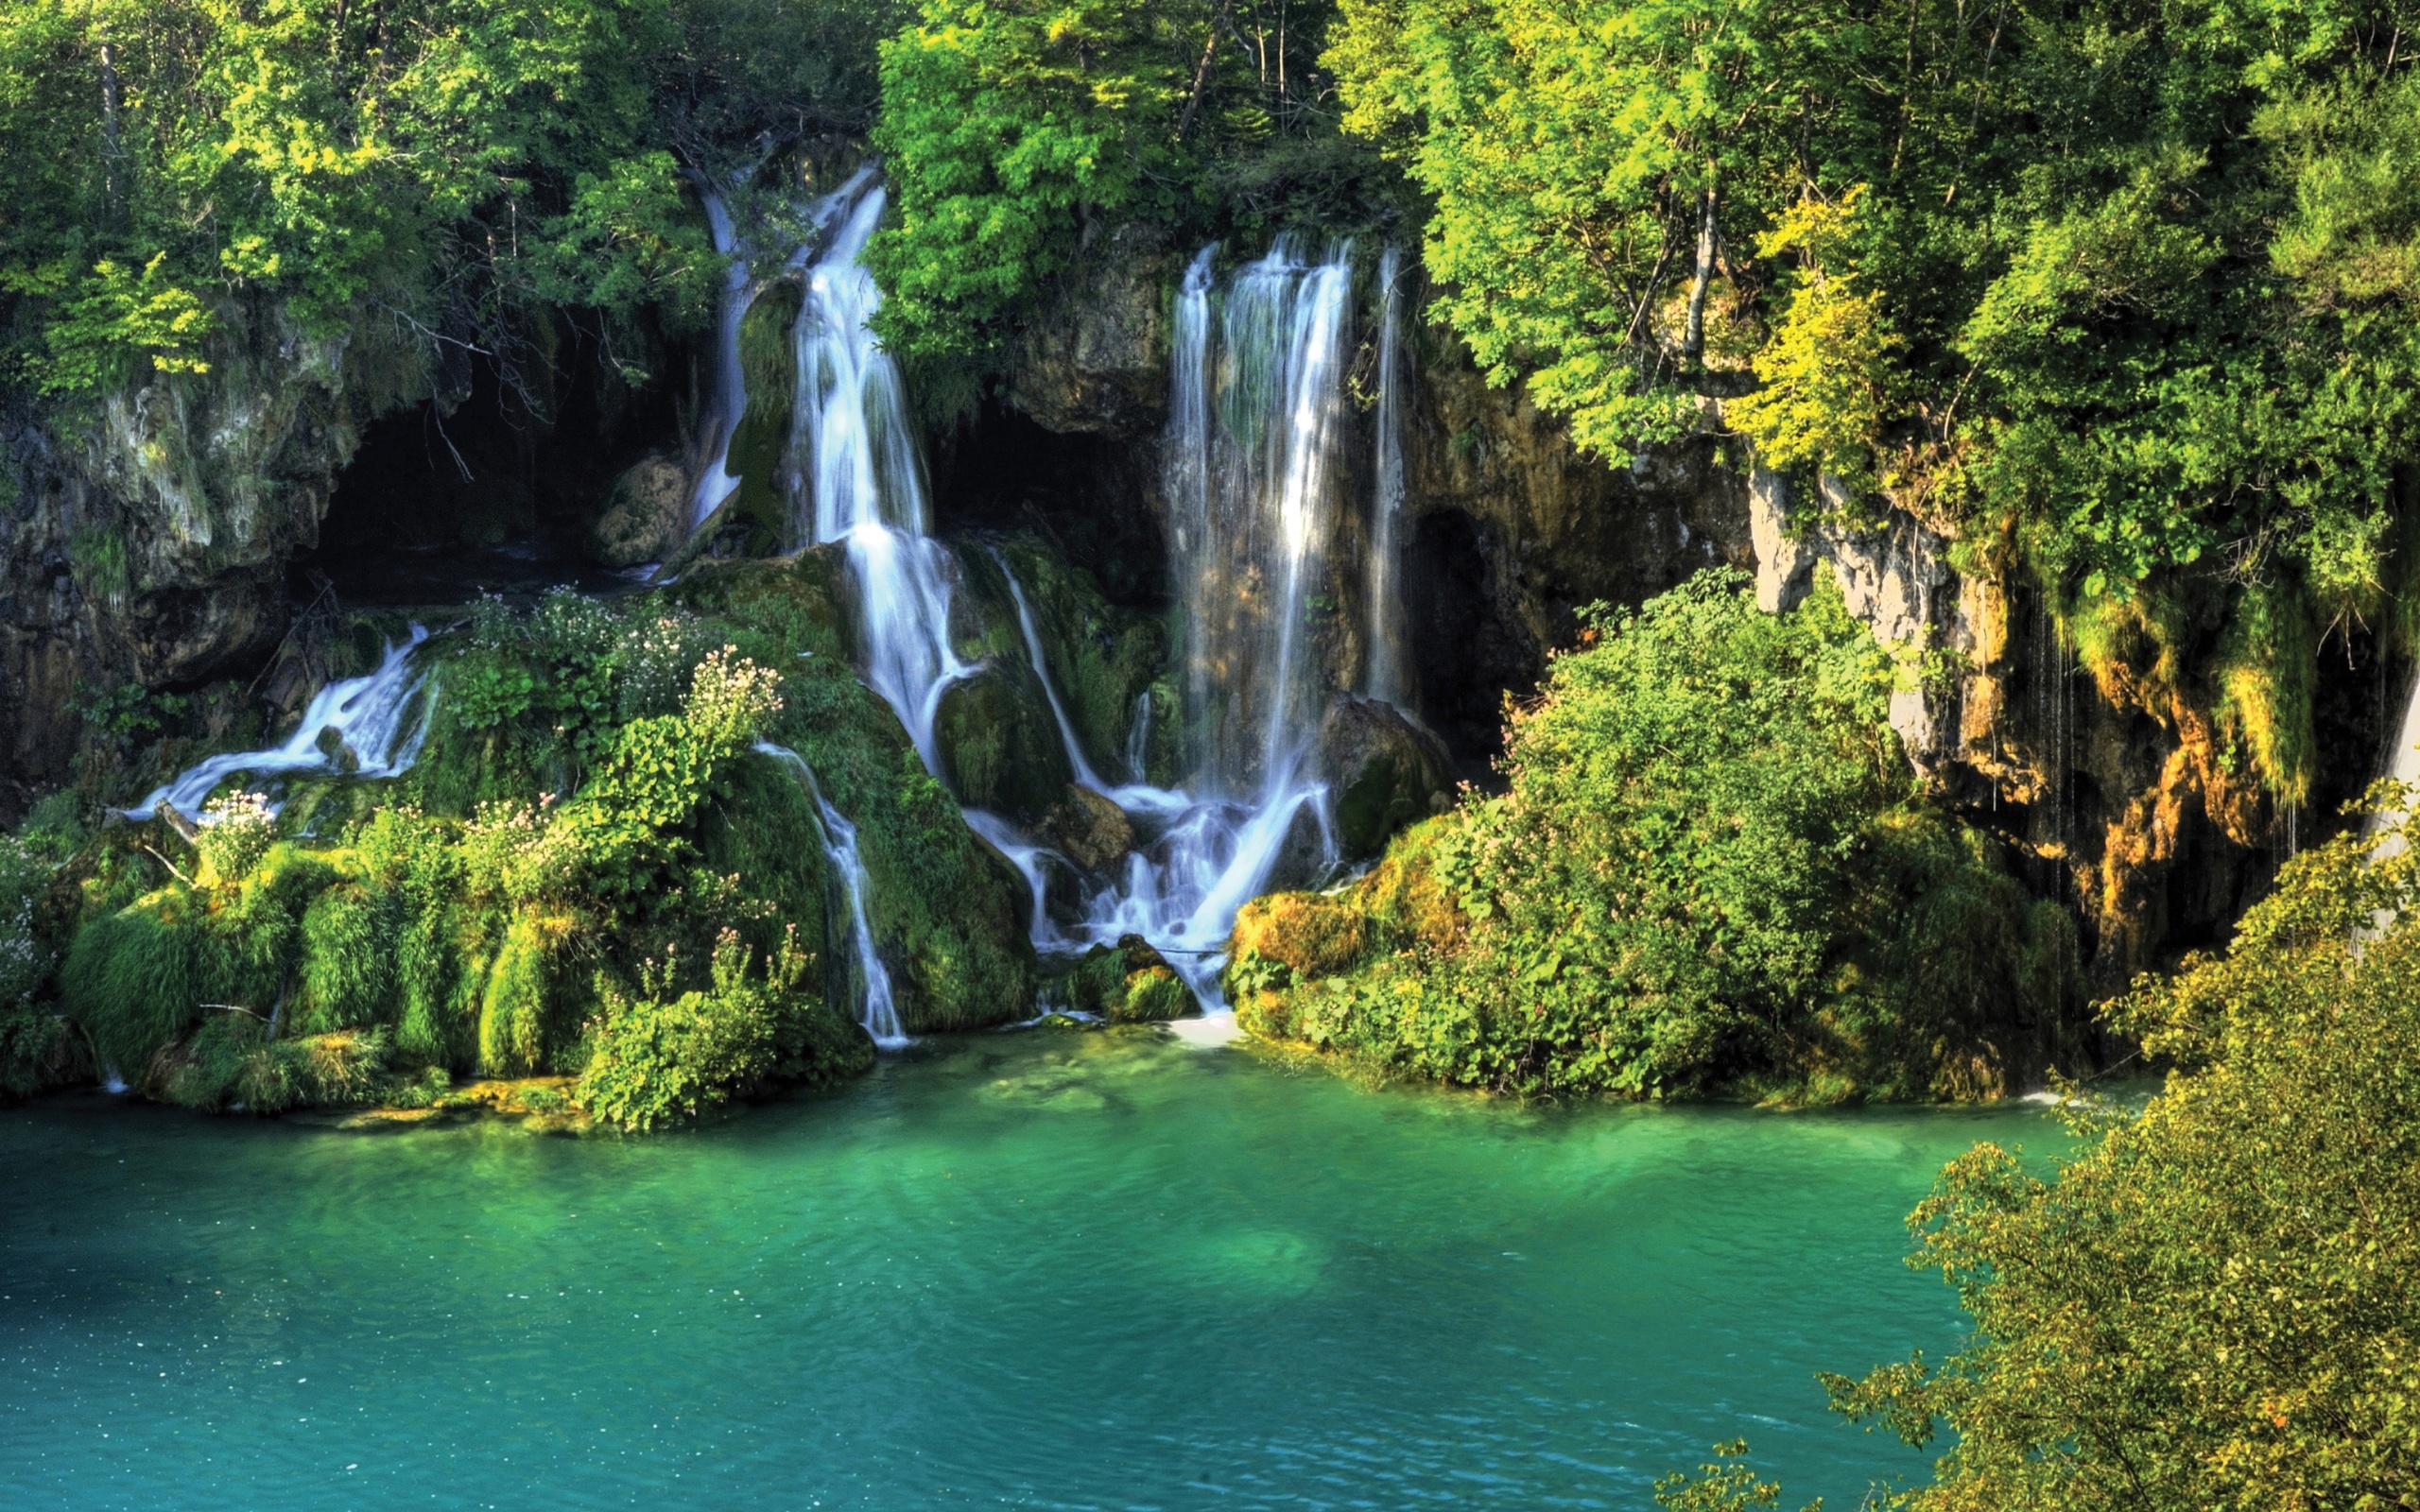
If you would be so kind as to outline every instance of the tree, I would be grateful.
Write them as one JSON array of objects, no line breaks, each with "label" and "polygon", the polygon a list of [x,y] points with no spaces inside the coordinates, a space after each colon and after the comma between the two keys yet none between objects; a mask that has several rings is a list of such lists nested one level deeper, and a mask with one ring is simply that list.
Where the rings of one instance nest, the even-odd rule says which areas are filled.
[{"label": "tree", "polygon": [[[2112,1022],[2175,1064],[2165,1090],[2137,1115],[2079,1112],[2085,1151],[2040,1180],[2012,1153],[1986,1143],[1950,1166],[1911,1222],[1922,1242],[1914,1263],[1940,1266],[1976,1322],[1972,1342],[1936,1369],[1918,1357],[1857,1381],[1827,1379],[1836,1405],[1923,1445],[1945,1424],[1959,1436],[1929,1485],[1895,1499],[1923,1511],[2394,1507],[2420,1503],[2420,1292],[2410,1281],[2420,1257],[2420,1089],[2410,1069],[2420,1057],[2420,859],[2408,848],[2416,825],[2404,818],[2338,838],[2286,864],[2272,895],[2247,913],[2225,954],[2191,958],[2172,980],[2144,982],[2115,1009]],[[2373,807],[2409,810],[2410,795],[2379,793]]]}]

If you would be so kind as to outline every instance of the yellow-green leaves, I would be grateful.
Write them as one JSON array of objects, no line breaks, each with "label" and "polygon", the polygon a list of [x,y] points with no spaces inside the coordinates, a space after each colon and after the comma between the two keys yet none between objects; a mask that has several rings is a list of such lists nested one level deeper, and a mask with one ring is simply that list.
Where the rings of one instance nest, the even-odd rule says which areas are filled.
[{"label": "yellow-green leaves", "polygon": [[46,392],[92,392],[124,381],[141,362],[161,372],[207,372],[209,365],[200,355],[201,342],[216,327],[214,318],[196,292],[172,283],[164,270],[166,253],[154,253],[138,273],[119,262],[105,260],[97,264],[45,332],[46,353],[35,364],[39,386]]},{"label": "yellow-green leaves", "polygon": [[1874,448],[1890,415],[1894,352],[1903,345],[1883,312],[1881,294],[1860,284],[1852,261],[1853,224],[1867,190],[1858,184],[1833,204],[1809,194],[1760,240],[1759,254],[1768,259],[1794,253],[1802,260],[1775,333],[1753,359],[1760,388],[1726,406],[1726,420],[1756,444],[1758,459],[1768,467],[1828,472],[1857,484],[1870,482]]}]

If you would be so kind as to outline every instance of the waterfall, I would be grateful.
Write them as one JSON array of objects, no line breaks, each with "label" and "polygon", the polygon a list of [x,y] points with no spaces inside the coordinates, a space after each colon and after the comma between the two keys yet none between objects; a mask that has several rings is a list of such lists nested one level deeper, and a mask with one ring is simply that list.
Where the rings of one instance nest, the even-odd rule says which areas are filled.
[{"label": "waterfall", "polygon": [[790,444],[794,543],[844,541],[859,593],[866,679],[898,713],[928,770],[940,770],[932,725],[942,690],[972,670],[957,658],[950,640],[951,564],[943,548],[928,537],[929,518],[921,460],[896,363],[878,345],[870,324],[881,296],[859,256],[880,222],[886,193],[867,170],[856,175],[817,208],[819,221],[846,217],[805,274],[805,296],[794,336],[798,381]]},{"label": "waterfall", "polygon": [[1238,268],[1213,322],[1205,262],[1198,259],[1182,293],[1168,445],[1172,510],[1180,524],[1176,566],[1185,615],[1189,712],[1201,725],[1200,776],[1211,789],[1272,797],[1290,783],[1334,684],[1320,648],[1306,644],[1311,611],[1335,612],[1329,557],[1339,521],[1350,305],[1349,248],[1339,248],[1316,264],[1304,261],[1291,239],[1281,237],[1268,255]]},{"label": "waterfall", "polygon": [[1042,685],[1077,783],[1093,791],[1105,791],[1104,783],[1089,764],[1048,673],[1044,649],[1035,626],[1028,602],[1013,572],[1003,556],[994,550],[992,554],[1009,586],[1028,658]]},{"label": "waterfall", "polygon": [[713,399],[701,437],[701,455],[711,455],[714,461],[701,469],[692,498],[687,527],[693,533],[738,489],[741,480],[728,472],[729,451],[746,409],[745,377],[740,355],[741,326],[753,296],[751,268],[739,254],[735,228],[724,200],[701,176],[697,180],[717,252],[730,259],[718,302],[717,361]]},{"label": "waterfall", "polygon": [[910,1042],[896,1011],[891,978],[876,949],[866,903],[870,885],[857,850],[856,828],[827,801],[810,765],[794,749],[760,740],[753,748],[787,765],[806,785],[816,804],[824,836],[824,853],[841,880],[850,921],[851,991],[858,1008],[856,1019],[879,1047],[897,1048]]},{"label": "waterfall", "polygon": [[1399,294],[1400,249],[1391,244],[1383,251],[1379,269],[1381,315],[1374,435],[1374,490],[1365,586],[1366,625],[1364,690],[1368,696],[1402,706],[1405,702],[1399,529],[1406,497],[1402,430],[1406,383],[1402,361],[1403,319]]},{"label": "waterfall", "polygon": [[[1077,782],[1124,809],[1140,839],[1115,877],[1090,876],[997,815],[967,810],[966,822],[1018,868],[1032,893],[1035,948],[1063,955],[1138,934],[1163,952],[1204,1004],[1217,1006],[1219,955],[1238,907],[1264,889],[1282,863],[1324,868],[1337,855],[1313,747],[1329,698],[1339,690],[1335,546],[1345,510],[1346,373],[1351,356],[1349,247],[1311,260],[1283,238],[1268,255],[1238,269],[1219,304],[1210,249],[1193,260],[1177,298],[1167,460],[1173,560],[1185,617],[1189,790],[1152,787],[1146,779],[1148,694],[1126,754],[1133,781],[1114,786],[1094,768],[1051,677],[1028,598],[1002,558],[1026,652],[1042,685]],[[929,531],[923,472],[897,371],[871,333],[880,295],[858,259],[883,211],[882,188],[853,180],[826,204],[846,203],[846,216],[812,266],[796,337],[799,386],[791,442],[794,533],[800,541],[845,541],[859,593],[865,679],[898,713],[929,770],[940,770],[932,725],[941,692],[968,671],[950,644],[953,562]],[[1075,900],[1071,916],[1053,919],[1052,897]]]},{"label": "waterfall", "polygon": [[314,696],[294,734],[277,747],[211,756],[147,796],[138,807],[119,812],[130,819],[151,819],[164,802],[184,816],[196,816],[221,781],[238,774],[259,776],[333,773],[340,770],[337,760],[321,747],[322,737],[333,730],[339,749],[353,756],[354,775],[388,779],[412,767],[428,732],[434,699],[422,702],[417,721],[408,720],[416,696],[426,684],[426,672],[416,668],[412,652],[429,638],[425,629],[415,623],[406,643],[388,645],[379,667],[368,676],[329,683]]}]

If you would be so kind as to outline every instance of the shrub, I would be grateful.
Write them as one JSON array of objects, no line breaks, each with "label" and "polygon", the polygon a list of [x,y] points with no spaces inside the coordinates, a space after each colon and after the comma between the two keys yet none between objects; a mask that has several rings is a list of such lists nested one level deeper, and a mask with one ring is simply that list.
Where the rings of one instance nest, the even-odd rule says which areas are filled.
[{"label": "shrub", "polygon": [[268,852],[275,838],[275,816],[262,794],[236,791],[212,799],[203,809],[197,847],[209,871],[204,882],[224,885],[242,882]]},{"label": "shrub", "polygon": [[592,1053],[576,1087],[575,1099],[601,1122],[638,1131],[691,1119],[731,1099],[756,1092],[787,1068],[793,1079],[822,1080],[871,1061],[871,1049],[860,1031],[837,1036],[830,1025],[804,1022],[826,1011],[798,989],[811,961],[791,933],[768,962],[762,978],[752,977],[752,954],[735,931],[725,930],[715,944],[709,988],[672,994],[675,960],[643,968],[636,996],[601,975],[596,987],[603,1010],[591,1026]]},{"label": "shrub", "polygon": [[[2287,863],[2269,897],[2247,912],[2224,955],[2189,957],[2172,979],[2143,979],[2108,1019],[2173,1066],[2163,1091],[2135,1116],[2084,1103],[2069,1115],[2083,1148],[2043,1180],[2014,1153],[1986,1143],[1950,1165],[1910,1222],[1922,1246],[1910,1264],[1940,1267],[1974,1321],[1965,1345],[1937,1367],[1917,1357],[1858,1381],[1826,1378],[1838,1409],[1877,1420],[1921,1447],[1945,1423],[1955,1435],[1930,1484],[1890,1499],[1918,1512],[2396,1506],[2420,1501],[2420,1447],[2411,1422],[2411,1357],[2420,1343],[2420,1085],[2410,1070],[2420,1057],[2420,825],[2404,818],[2334,838]],[[2409,810],[2411,795],[2380,787],[2372,810]]]},{"label": "shrub", "polygon": [[1399,836],[1376,869],[1343,895],[1265,898],[1239,915],[1226,983],[1246,1028],[1380,1061],[1424,1076],[1525,1092],[1584,1091],[1663,1097],[1736,1091],[1796,1098],[1991,1094],[2038,1070],[2057,1041],[2056,1009],[2072,969],[2062,921],[2032,909],[1984,840],[1917,799],[1886,718],[1893,662],[1828,589],[1786,616],[1759,613],[1739,575],[1716,570],[1629,613],[1591,611],[1589,647],[1556,659],[1542,698],[1511,717],[1504,795],[1467,795],[1456,811]]}]

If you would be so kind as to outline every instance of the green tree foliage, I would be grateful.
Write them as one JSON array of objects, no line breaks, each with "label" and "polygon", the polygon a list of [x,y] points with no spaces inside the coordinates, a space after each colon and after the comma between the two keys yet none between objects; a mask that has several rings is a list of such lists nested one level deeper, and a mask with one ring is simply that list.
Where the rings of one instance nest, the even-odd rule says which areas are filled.
[{"label": "green tree foliage", "polygon": [[670,193],[673,160],[654,144],[643,57],[670,34],[662,0],[391,0],[380,5],[230,5],[212,0],[28,0],[0,12],[0,150],[12,166],[0,220],[0,284],[26,372],[48,390],[90,392],[122,383],[139,368],[195,370],[228,300],[251,293],[280,296],[313,328],[338,329],[382,307],[418,328],[487,329],[526,300],[662,297],[712,279],[700,232]]},{"label": "green tree foliage", "polygon": [[1444,317],[1499,383],[1517,376],[1606,458],[1694,425],[1709,399],[1773,461],[1866,482],[1942,524],[1987,538],[2008,526],[2061,592],[2124,597],[2158,575],[2212,558],[2238,583],[2300,586],[2322,625],[2375,614],[2396,577],[2385,545],[2396,471],[2420,438],[2420,323],[2413,319],[2419,166],[2409,8],[2363,0],[2171,8],[2126,0],[2078,7],[1804,0],[1347,0],[1330,52],[1354,129],[1380,141],[1436,198],[1425,250]]},{"label": "green tree foliage", "polygon": [[2056,907],[2028,902],[1985,841],[1915,797],[1885,715],[1894,667],[1828,588],[1788,615],[1761,614],[1737,575],[1712,571],[1633,613],[1596,612],[1594,646],[1557,658],[1540,700],[1511,718],[1503,796],[1477,797],[1398,840],[1380,868],[1342,899],[1268,899],[1246,909],[1229,978],[1248,1027],[1457,1082],[1522,1091],[1684,1096],[1731,1088],[1821,1099],[1989,1094],[2039,1073],[2054,1051],[2073,951]]},{"label": "green tree foliage", "polygon": [[1268,0],[920,0],[916,21],[881,46],[882,115],[876,129],[896,213],[868,258],[887,293],[881,333],[894,350],[924,359],[990,353],[1077,250],[1087,226],[1116,215],[1203,230],[1219,222],[1284,224],[1299,218],[1329,235],[1357,230],[1387,191],[1363,182],[1365,155],[1340,138],[1328,80],[1315,60],[1333,9]]},{"label": "green tree foliage", "polygon": [[[1944,1424],[1958,1436],[1931,1484],[1894,1500],[1907,1508],[2160,1512],[2166,1509],[2391,1507],[2420,1502],[2420,1423],[2413,1415],[2420,1299],[2410,1280],[2420,1260],[2420,1091],[2410,1071],[2420,1052],[2420,862],[2411,820],[2393,817],[2288,862],[2272,895],[2248,912],[2224,955],[2191,957],[2172,979],[2146,981],[2113,1008],[2112,1023],[2178,1068],[2139,1116],[2080,1114],[2088,1147],[2045,1181],[2009,1152],[1986,1143],[1953,1164],[1911,1221],[1923,1246],[1912,1263],[1940,1266],[1975,1320],[1971,1342],[1937,1368],[1917,1358],[1858,1381],[1828,1380],[1837,1405],[1924,1445]],[[2410,804],[2381,784],[2374,808]]]}]

